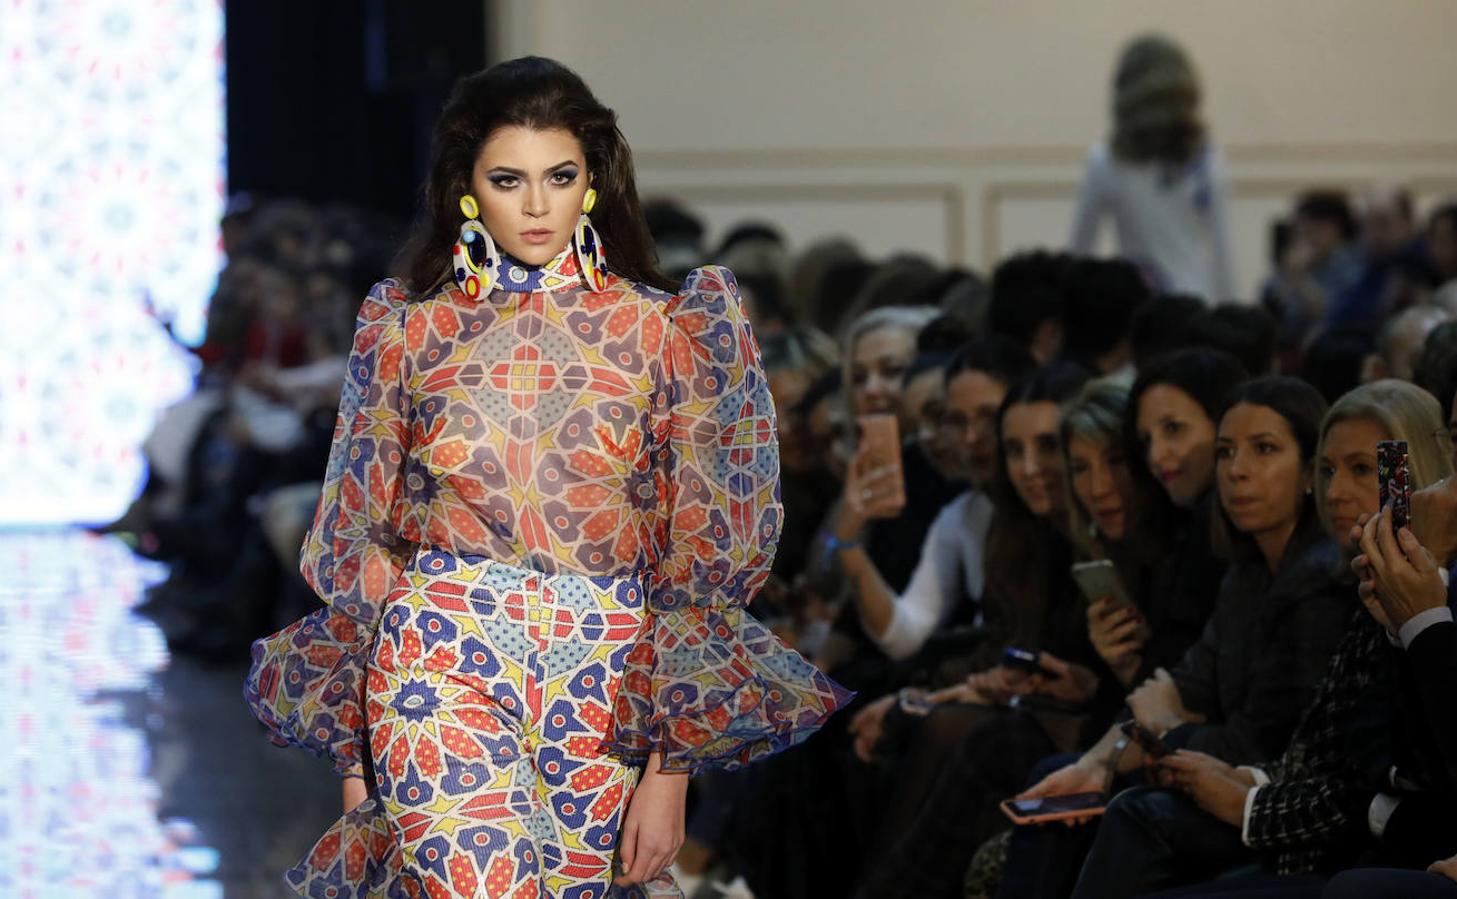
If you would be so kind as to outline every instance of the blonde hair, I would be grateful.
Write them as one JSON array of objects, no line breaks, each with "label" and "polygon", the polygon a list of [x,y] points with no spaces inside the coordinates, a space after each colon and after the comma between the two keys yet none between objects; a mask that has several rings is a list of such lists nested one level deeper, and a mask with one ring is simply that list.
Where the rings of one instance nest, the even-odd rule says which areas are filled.
[{"label": "blonde hair", "polygon": [[[1331,407],[1322,421],[1317,459],[1324,454],[1327,437],[1332,426],[1340,421],[1365,420],[1381,424],[1392,440],[1405,440],[1408,444],[1408,457],[1413,490],[1434,484],[1453,473],[1452,460],[1440,436],[1445,425],[1443,411],[1433,394],[1409,382],[1393,379],[1383,379],[1360,386],[1343,395]],[[1328,522],[1323,489],[1316,489],[1315,496],[1322,523]]]},{"label": "blonde hair", "polygon": [[852,376],[853,351],[859,339],[871,332],[883,329],[894,329],[910,332],[914,338],[927,325],[942,313],[936,306],[885,306],[866,311],[854,319],[845,333],[841,358],[843,396],[852,419],[854,415],[854,388]]}]

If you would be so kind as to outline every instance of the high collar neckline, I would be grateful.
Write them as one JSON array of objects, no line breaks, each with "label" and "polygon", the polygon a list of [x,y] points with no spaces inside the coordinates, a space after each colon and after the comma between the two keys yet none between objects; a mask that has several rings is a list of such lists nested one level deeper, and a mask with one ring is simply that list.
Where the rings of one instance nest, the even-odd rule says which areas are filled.
[{"label": "high collar neckline", "polygon": [[534,267],[502,252],[495,267],[492,290],[498,289],[516,293],[551,291],[584,286],[573,245],[570,241],[557,256],[543,265]]}]

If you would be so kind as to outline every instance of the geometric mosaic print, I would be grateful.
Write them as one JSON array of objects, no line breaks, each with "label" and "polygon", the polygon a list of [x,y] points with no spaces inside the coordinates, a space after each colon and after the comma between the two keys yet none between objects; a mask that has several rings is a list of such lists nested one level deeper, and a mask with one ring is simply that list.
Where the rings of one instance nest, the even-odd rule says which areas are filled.
[{"label": "geometric mosaic print", "polygon": [[[368,673],[367,708],[376,791],[381,811],[400,834],[400,888],[429,896],[552,897],[599,899],[607,893],[619,825],[638,772],[605,754],[601,737],[626,656],[644,619],[642,586],[629,580],[541,574],[474,557],[422,552],[388,600]],[[335,885],[349,889],[332,833],[289,875],[291,884],[308,896]]]},{"label": "geometric mosaic print", "polygon": [[374,797],[328,834],[294,874],[299,889],[347,896],[371,888],[438,895],[600,895],[635,770],[624,769],[659,751],[666,771],[737,767],[809,736],[849,695],[743,612],[768,575],[782,522],[772,399],[731,274],[713,267],[693,271],[677,297],[612,276],[602,291],[587,290],[568,248],[537,277],[503,277],[488,294],[471,301],[450,281],[434,295],[411,300],[394,280],[376,285],[361,309],[323,491],[301,558],[301,572],[332,610],[257,643],[246,695],[275,741],[328,754],[342,771],[372,764]]}]

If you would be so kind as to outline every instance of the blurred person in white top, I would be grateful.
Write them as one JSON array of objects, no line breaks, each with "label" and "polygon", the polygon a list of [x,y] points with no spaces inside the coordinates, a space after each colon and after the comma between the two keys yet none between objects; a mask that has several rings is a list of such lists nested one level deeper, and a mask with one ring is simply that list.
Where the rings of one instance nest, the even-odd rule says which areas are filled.
[{"label": "blurred person in white top", "polygon": [[1200,88],[1195,72],[1182,48],[1167,38],[1149,35],[1134,39],[1124,49],[1114,75],[1111,137],[1090,149],[1073,224],[1070,250],[1079,256],[1092,254],[1099,224],[1105,216],[1114,219],[1119,254],[1140,266],[1158,292],[1197,295],[1212,305],[1235,297],[1225,206],[1225,181],[1222,162],[1199,116]]}]

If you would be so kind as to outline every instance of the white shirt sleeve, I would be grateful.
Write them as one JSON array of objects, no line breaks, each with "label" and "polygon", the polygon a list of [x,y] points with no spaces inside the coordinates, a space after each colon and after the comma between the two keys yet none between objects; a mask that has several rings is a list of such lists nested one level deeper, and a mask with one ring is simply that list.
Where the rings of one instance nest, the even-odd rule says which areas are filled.
[{"label": "white shirt sleeve", "polygon": [[1398,635],[1401,647],[1407,649],[1420,633],[1433,625],[1443,622],[1450,622],[1454,620],[1453,614],[1450,608],[1443,606],[1426,610],[1415,615],[1400,627]]},{"label": "white shirt sleeve", "polygon": [[982,505],[990,506],[978,493],[968,493],[947,504],[933,522],[922,545],[920,557],[905,591],[895,599],[892,618],[884,633],[870,636],[887,655],[895,659],[904,659],[919,650],[931,633],[942,621],[952,606],[962,598],[963,592],[959,577],[964,566],[976,569],[968,572],[968,580],[978,587],[974,594],[979,599],[982,561],[981,553],[985,537],[984,519],[989,521],[989,514],[982,514]]},{"label": "white shirt sleeve", "polygon": [[1244,845],[1249,846],[1249,825],[1255,798],[1262,785],[1258,785],[1253,787],[1247,792],[1244,805],[1241,828],[1241,840]]},{"label": "white shirt sleeve", "polygon": [[1210,283],[1217,295],[1205,298],[1211,306],[1232,301],[1238,297],[1232,254],[1226,205],[1226,182],[1222,159],[1216,150],[1211,149],[1209,180],[1210,201],[1209,212],[1210,237],[1212,241],[1211,263],[1213,268]]}]

